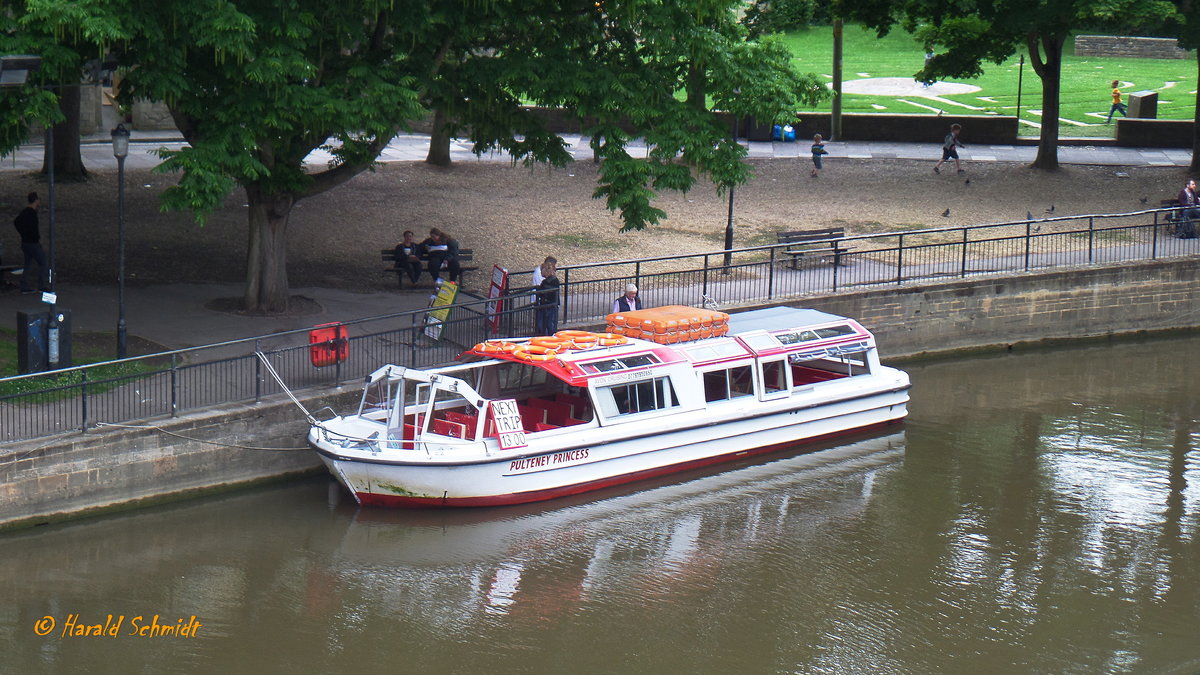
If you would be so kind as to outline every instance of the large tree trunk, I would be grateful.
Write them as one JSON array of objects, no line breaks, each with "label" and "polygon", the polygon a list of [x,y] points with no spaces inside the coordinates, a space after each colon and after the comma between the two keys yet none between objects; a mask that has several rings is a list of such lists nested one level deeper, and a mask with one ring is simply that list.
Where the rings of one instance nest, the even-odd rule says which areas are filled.
[{"label": "large tree trunk", "polygon": [[1200,49],[1196,50],[1197,64],[1197,81],[1196,104],[1195,114],[1193,128],[1193,134],[1192,157],[1190,167],[1190,172],[1195,173],[1200,172]]},{"label": "large tree trunk", "polygon": [[87,180],[87,172],[82,161],[80,145],[80,115],[81,95],[80,86],[63,86],[57,90],[59,107],[65,119],[53,128],[53,140],[54,158],[49,157],[49,147],[44,148],[43,159],[43,174],[48,172],[49,162],[54,161],[55,181],[77,182]]},{"label": "large tree trunk", "polygon": [[1065,35],[1047,35],[1039,37],[1032,35],[1028,41],[1032,66],[1042,81],[1042,123],[1037,154],[1031,167],[1047,170],[1055,170],[1059,168],[1057,152],[1060,126],[1059,120],[1061,80],[1062,48],[1065,41]]},{"label": "large tree trunk", "polygon": [[288,310],[289,292],[286,263],[287,229],[291,210],[295,202],[294,194],[267,194],[254,187],[247,187],[249,238],[247,254],[247,282],[244,300],[246,311],[267,314],[277,314]]},{"label": "large tree trunk", "polygon": [[450,146],[451,137],[446,114],[441,107],[435,107],[432,125],[429,150],[425,162],[438,166],[446,167],[451,165]]}]

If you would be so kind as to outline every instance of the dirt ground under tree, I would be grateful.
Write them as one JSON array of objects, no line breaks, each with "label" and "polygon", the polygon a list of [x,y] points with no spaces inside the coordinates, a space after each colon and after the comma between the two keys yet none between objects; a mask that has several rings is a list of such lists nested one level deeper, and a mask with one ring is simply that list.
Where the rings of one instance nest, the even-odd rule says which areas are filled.
[{"label": "dirt ground under tree", "polygon": [[[582,162],[563,169],[514,167],[503,163],[469,161],[444,169],[420,163],[387,163],[330,192],[297,203],[289,223],[289,280],[291,287],[320,286],[377,291],[396,288],[395,275],[384,274],[379,250],[394,245],[404,229],[413,229],[421,239],[434,225],[447,231],[475,253],[475,263],[485,271],[495,264],[525,272],[551,254],[564,264],[721,250],[729,200],[704,182],[689,194],[666,194],[656,203],[669,214],[661,225],[639,232],[620,232],[621,220],[591,196],[596,184],[596,165]],[[1028,212],[1039,218],[1053,205],[1055,215],[1129,212],[1152,207],[1176,194],[1188,175],[1183,167],[1066,166],[1049,174],[1019,164],[968,162],[966,176],[932,173],[933,161],[829,159],[820,178],[810,178],[807,158],[754,160],[754,181],[735,190],[735,245],[744,246],[774,243],[776,231],[841,225],[850,234],[1023,220]],[[175,179],[143,170],[126,170],[127,279],[132,285],[177,282],[239,282],[244,279],[247,226],[244,194],[239,190],[201,227],[189,213],[161,212],[157,196]],[[116,284],[117,182],[116,171],[93,171],[90,181],[57,185],[56,257],[61,284]],[[46,184],[40,176],[8,172],[1,177],[0,208],[15,216],[30,189],[43,193],[42,238],[47,238]],[[3,262],[19,262],[19,242],[12,227],[0,228]],[[466,286],[479,290],[487,281],[487,274],[474,273]]]}]

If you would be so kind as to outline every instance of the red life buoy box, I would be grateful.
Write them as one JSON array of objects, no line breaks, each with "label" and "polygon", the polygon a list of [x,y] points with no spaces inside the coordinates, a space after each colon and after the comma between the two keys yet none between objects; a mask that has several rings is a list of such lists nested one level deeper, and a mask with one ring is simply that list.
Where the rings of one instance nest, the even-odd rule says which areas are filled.
[{"label": "red life buoy box", "polygon": [[348,329],[346,325],[339,323],[320,324],[310,331],[309,337],[310,347],[310,359],[313,367],[321,367],[333,365],[347,360],[348,354]]}]

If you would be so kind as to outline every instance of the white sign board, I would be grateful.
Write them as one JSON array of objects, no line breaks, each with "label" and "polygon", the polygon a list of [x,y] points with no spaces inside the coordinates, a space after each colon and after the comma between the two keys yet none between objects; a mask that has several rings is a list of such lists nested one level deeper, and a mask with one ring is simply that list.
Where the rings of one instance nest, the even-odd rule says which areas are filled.
[{"label": "white sign board", "polygon": [[523,421],[515,400],[511,399],[504,400],[495,400],[490,402],[491,413],[495,424],[500,449],[508,449],[527,446],[523,425]]}]

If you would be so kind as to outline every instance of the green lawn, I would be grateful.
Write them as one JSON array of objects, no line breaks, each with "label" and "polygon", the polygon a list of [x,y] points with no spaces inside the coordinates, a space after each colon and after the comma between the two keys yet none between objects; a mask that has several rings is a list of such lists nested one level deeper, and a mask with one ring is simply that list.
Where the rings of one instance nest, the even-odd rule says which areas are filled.
[{"label": "green lawn", "polygon": [[[1110,106],[1111,80],[1120,80],[1122,93],[1158,90],[1157,116],[1161,119],[1194,119],[1197,70],[1195,59],[1076,58],[1073,53],[1073,40],[1067,40],[1063,66],[1060,136],[1065,137],[1113,137],[1116,125],[1103,122]],[[843,112],[931,113],[930,107],[961,115],[1016,114],[1019,63],[1016,55],[1003,64],[984,64],[985,74],[977,79],[960,81],[980,87],[980,92],[945,97],[945,102],[926,98],[855,95],[843,95]],[[911,35],[898,29],[882,39],[856,25],[844,29],[843,82],[868,77],[910,77],[923,67],[924,51]],[[831,82],[832,28],[820,26],[783,36],[795,55],[795,61],[801,71],[815,73]],[[1037,136],[1040,122],[1041,83],[1026,58],[1022,89],[1020,118],[1022,135]],[[829,111],[828,101],[816,110]]]},{"label": "green lawn", "polygon": [[[73,365],[83,365],[108,361],[115,358],[115,335],[111,333],[78,332],[72,335]],[[78,371],[63,375],[50,375],[0,384],[0,395],[14,394],[77,384],[83,380]],[[115,365],[98,367],[89,374],[91,381],[152,372],[163,365],[162,359],[157,363],[141,360]],[[0,378],[18,375],[18,350],[15,330],[0,327]],[[135,339],[138,349],[131,349],[131,355],[150,353],[150,349],[143,347],[142,341]],[[49,398],[56,399],[75,395],[77,390],[69,389]],[[95,393],[113,388],[114,384],[94,385],[91,390]]]}]

